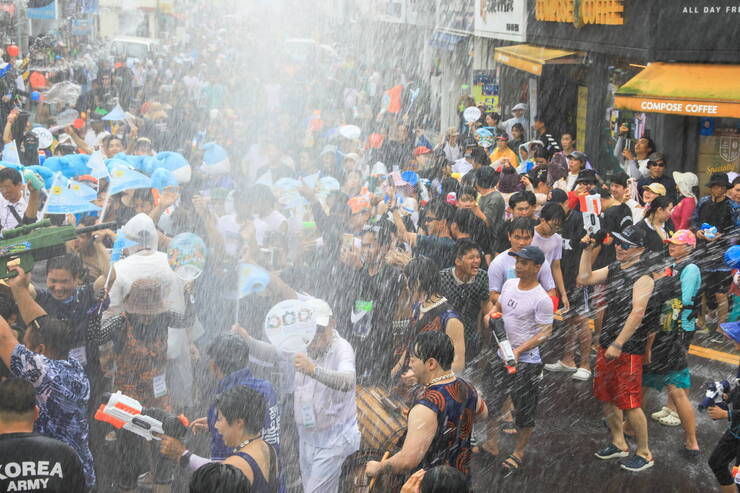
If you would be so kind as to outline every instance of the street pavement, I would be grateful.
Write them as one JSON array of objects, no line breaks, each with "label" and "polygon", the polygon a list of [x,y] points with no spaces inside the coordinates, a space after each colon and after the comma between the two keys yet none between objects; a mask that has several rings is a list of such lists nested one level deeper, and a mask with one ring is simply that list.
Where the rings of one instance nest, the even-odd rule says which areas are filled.
[{"label": "street pavement", "polygon": [[[535,431],[527,449],[522,470],[513,476],[502,478],[499,472],[500,463],[514,449],[516,437],[502,434],[500,456],[494,463],[489,455],[474,456],[472,467],[475,492],[577,493],[608,492],[634,493],[703,492],[718,491],[718,486],[707,462],[716,442],[727,427],[727,422],[713,422],[705,413],[697,410],[696,405],[703,399],[707,382],[724,379],[733,383],[737,365],[689,354],[689,359],[692,381],[690,396],[697,418],[697,435],[702,454],[696,461],[690,461],[681,454],[683,443],[683,431],[682,427],[666,427],[649,418],[649,414],[658,410],[665,404],[665,392],[660,396],[655,390],[647,393],[645,406],[648,423],[649,444],[655,459],[655,466],[637,474],[620,469],[617,459],[605,461],[595,457],[594,452],[609,443],[609,436],[602,420],[600,404],[591,394],[592,380],[581,382],[571,379],[569,375],[545,372],[536,419]],[[700,348],[707,348],[727,354],[734,354],[733,345],[726,341],[716,342],[701,334],[697,334],[694,344]],[[556,361],[556,353],[543,351],[545,361]],[[628,441],[633,452],[636,444],[632,441]]]}]

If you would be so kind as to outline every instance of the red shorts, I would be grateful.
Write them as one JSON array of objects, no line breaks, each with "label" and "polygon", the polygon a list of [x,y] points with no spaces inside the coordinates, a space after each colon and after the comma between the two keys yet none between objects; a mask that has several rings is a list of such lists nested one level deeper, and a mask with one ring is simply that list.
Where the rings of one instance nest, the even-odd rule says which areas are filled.
[{"label": "red shorts", "polygon": [[599,401],[611,403],[623,410],[641,407],[642,377],[642,355],[622,353],[619,358],[612,360],[607,360],[604,355],[606,350],[600,347],[597,354],[593,385],[593,394]]}]

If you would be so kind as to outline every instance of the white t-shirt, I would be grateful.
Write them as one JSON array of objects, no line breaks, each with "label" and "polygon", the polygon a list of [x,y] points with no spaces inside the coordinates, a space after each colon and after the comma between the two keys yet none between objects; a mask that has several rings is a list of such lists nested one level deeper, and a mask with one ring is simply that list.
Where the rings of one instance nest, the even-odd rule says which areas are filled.
[{"label": "white t-shirt", "polygon": [[562,257],[562,247],[563,241],[560,234],[556,233],[547,238],[543,237],[535,230],[533,239],[531,244],[540,248],[543,252],[547,261],[551,264],[556,260],[560,260]]},{"label": "white t-shirt", "polygon": [[[346,392],[332,389],[311,377],[299,372],[295,372],[294,407],[294,415],[301,439],[321,448],[329,448],[341,437],[349,434],[358,433],[356,400],[354,388]],[[353,347],[334,330],[332,342],[327,351],[315,360],[316,365],[327,370],[339,372],[355,372],[355,357]],[[315,423],[311,426],[306,426],[305,420],[312,412]]]},{"label": "white t-shirt", "polygon": [[[519,279],[510,279],[504,283],[499,301],[503,316],[504,328],[513,349],[520,346],[539,332],[539,326],[553,324],[553,303],[541,285],[529,290],[519,290]],[[541,363],[539,348],[537,347],[529,351],[522,353],[519,358],[519,362],[534,363]]]},{"label": "white t-shirt", "polygon": [[254,216],[253,221],[255,229],[256,242],[260,247],[264,246],[267,236],[271,233],[279,230],[283,223],[287,221],[284,215],[274,209],[271,213],[263,217]]},{"label": "white t-shirt", "polygon": [[[488,269],[489,285],[489,291],[501,292],[504,283],[510,279],[516,279],[515,268],[516,258],[508,254],[509,249],[494,258]],[[550,264],[546,259],[544,263],[541,267],[538,276],[538,281],[546,291],[556,288],[552,274]]]},{"label": "white t-shirt", "polygon": [[452,173],[459,173],[463,176],[469,172],[474,166],[464,158],[456,160],[452,167]]}]

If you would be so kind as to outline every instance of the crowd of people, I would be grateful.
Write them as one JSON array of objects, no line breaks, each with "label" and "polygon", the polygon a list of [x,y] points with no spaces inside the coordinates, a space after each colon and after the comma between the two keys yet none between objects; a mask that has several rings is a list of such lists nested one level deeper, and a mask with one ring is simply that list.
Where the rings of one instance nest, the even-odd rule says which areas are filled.
[{"label": "crowd of people", "polygon": [[[350,491],[361,483],[379,491],[464,492],[472,486],[471,458],[478,455],[507,477],[527,472],[527,447],[533,436],[544,371],[591,383],[610,433],[597,459],[620,459],[620,468],[637,473],[654,465],[643,398],[647,390],[666,391],[666,406],[650,415],[659,425],[683,427],[685,460],[700,458],[687,352],[695,333],[740,342],[738,239],[740,176],[714,172],[705,184],[693,173],[667,173],[668,163],[648,137],[638,139],[633,149],[623,144],[629,129],[623,126],[615,151],[618,169],[592,161],[579,147],[574,131],[554,137],[541,115],[534,116],[531,136],[524,103],[516,104],[509,120],[483,108],[472,122],[462,116],[473,100],[461,100],[461,125],[434,136],[427,97],[404,73],[374,70],[353,59],[336,59],[323,68],[255,63],[249,56],[269,47],[258,31],[233,45],[214,20],[204,19],[202,33],[164,45],[148,59],[105,56],[81,64],[61,46],[53,66],[38,71],[12,47],[6,47],[2,111],[4,148],[0,182],[0,233],[24,225],[89,227],[30,270],[11,262],[0,290],[0,487],[7,491],[168,491],[215,492]],[[709,416],[730,421],[709,462],[722,488],[735,488],[730,466],[738,451],[737,390],[726,396],[731,408],[709,407]],[[291,347],[277,333],[295,326],[312,336]],[[59,83],[76,85],[74,102],[52,97]],[[517,436],[513,452],[504,455],[499,445],[501,433]],[[177,254],[180,238],[196,234],[195,250]],[[83,187],[95,193],[63,202],[58,198]],[[250,77],[231,78],[239,65],[255,67]],[[144,416],[162,422],[162,429],[141,428]]]}]

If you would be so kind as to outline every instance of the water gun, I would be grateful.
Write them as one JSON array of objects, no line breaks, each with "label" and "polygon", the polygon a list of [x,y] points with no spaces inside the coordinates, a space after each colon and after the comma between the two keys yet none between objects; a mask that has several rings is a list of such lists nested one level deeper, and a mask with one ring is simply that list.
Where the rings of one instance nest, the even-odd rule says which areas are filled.
[{"label": "water gun", "polygon": [[19,258],[19,265],[25,272],[31,272],[35,261],[44,260],[66,254],[65,243],[73,239],[78,235],[115,227],[115,223],[104,223],[86,227],[76,228],[72,225],[60,226],[53,226],[50,220],[46,219],[29,225],[20,226],[16,228],[3,231],[0,243],[0,279],[7,279],[15,276],[17,272],[8,270],[8,263]]},{"label": "water gun", "polygon": [[599,216],[602,212],[601,205],[601,197],[597,193],[592,195],[583,195],[579,196],[580,208],[583,218],[584,228],[588,234],[588,235],[593,236],[601,230]]},{"label": "water gun", "polygon": [[110,395],[107,404],[101,404],[94,416],[96,420],[108,423],[119,429],[124,429],[143,437],[148,441],[160,439],[151,433],[164,434],[180,440],[184,437],[190,424],[187,418],[183,415],[176,416],[157,408],[145,408],[136,400],[123,394],[119,391]]},{"label": "water gun", "polygon": [[717,236],[718,232],[717,228],[707,223],[703,223],[700,228],[703,232],[705,237],[708,239],[713,239]]},{"label": "water gun", "polygon": [[710,407],[717,406],[725,410],[729,409],[727,403],[723,400],[722,395],[730,393],[730,383],[726,380],[712,382],[707,384],[707,389],[704,398],[698,406],[699,411],[705,410]]},{"label": "water gun", "polygon": [[500,312],[490,314],[489,327],[496,343],[501,351],[508,374],[513,374],[517,372],[516,363],[516,359],[511,345],[506,334],[504,327],[502,315]]}]

